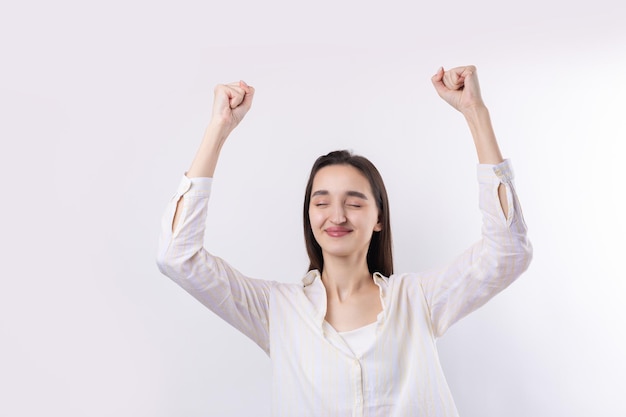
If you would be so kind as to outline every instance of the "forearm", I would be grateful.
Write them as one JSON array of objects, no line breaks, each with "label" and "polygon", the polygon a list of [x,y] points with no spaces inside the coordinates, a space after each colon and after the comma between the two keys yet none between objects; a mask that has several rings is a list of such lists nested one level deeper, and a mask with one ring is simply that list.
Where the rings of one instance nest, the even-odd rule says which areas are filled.
[{"label": "forearm", "polygon": [[211,120],[205,132],[202,142],[190,167],[186,174],[188,178],[201,177],[213,177],[221,149],[228,136],[244,117],[251,106],[254,93],[254,88],[241,81],[224,85],[220,84],[215,87],[213,109]]},{"label": "forearm", "polygon": [[500,164],[503,160],[495,135],[488,110],[485,105],[481,105],[464,109],[463,114],[467,122],[475,144],[478,158],[480,164]]},{"label": "forearm", "polygon": [[[463,114],[467,122],[475,144],[478,158],[480,164],[500,164],[503,160],[492,125],[488,109],[483,105],[468,108],[464,110]],[[501,185],[498,190],[501,207],[506,217],[508,212],[508,205],[505,186]]]},{"label": "forearm", "polygon": [[[221,149],[229,133],[226,129],[222,127],[217,123],[211,122],[206,130],[203,138],[190,167],[186,174],[188,178],[206,177],[211,178],[213,177]],[[181,197],[177,204],[176,211],[173,218],[172,225],[172,231],[175,231],[180,219],[182,204],[184,197]]]},{"label": "forearm", "polygon": [[202,141],[189,169],[186,174],[188,178],[203,177],[213,177],[221,149],[230,132],[228,130],[217,123],[211,122],[207,127]]}]

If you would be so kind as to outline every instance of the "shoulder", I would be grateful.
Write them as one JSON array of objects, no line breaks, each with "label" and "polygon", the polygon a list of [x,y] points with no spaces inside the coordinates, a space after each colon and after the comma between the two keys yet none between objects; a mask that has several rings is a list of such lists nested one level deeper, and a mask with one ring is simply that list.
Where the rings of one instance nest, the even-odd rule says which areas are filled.
[{"label": "shoulder", "polygon": [[271,288],[271,295],[275,302],[282,303],[297,303],[302,302],[302,297],[306,292],[305,288],[301,282],[281,282],[273,281]]},{"label": "shoulder", "polygon": [[393,273],[389,278],[383,277],[390,292],[399,294],[405,292],[407,293],[422,292],[422,288],[421,283],[424,278],[422,273],[405,272],[403,273]]},{"label": "shoulder", "polygon": [[303,292],[303,285],[300,283],[291,283],[272,281],[272,291],[276,293],[285,294],[294,294]]}]

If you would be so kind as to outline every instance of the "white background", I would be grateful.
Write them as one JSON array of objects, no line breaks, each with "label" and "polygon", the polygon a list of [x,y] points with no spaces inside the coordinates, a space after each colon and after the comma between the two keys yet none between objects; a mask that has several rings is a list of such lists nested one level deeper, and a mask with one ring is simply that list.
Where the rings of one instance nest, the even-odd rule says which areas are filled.
[{"label": "white background", "polygon": [[300,224],[301,202],[308,170],[317,155],[345,147],[371,158],[384,176],[391,199],[397,271],[415,271],[446,262],[478,238],[480,228],[475,177],[476,154],[463,118],[436,96],[429,79],[439,66],[477,65],[483,91],[505,157],[511,157],[535,255],[531,268],[503,294],[455,326],[439,342],[441,359],[462,417],[625,416],[626,370],[625,198],[624,179],[626,28],[617,1],[458,2],[281,1],[58,1],[4,2],[0,8],[0,177],[2,181],[0,315],[0,416],[269,416],[270,361],[254,344],[222,322],[158,271],[154,262],[161,213],[192,158],[209,118],[214,84],[244,79],[258,89],[253,108],[222,151],[211,204],[207,246],[249,275],[297,283],[307,266]]}]

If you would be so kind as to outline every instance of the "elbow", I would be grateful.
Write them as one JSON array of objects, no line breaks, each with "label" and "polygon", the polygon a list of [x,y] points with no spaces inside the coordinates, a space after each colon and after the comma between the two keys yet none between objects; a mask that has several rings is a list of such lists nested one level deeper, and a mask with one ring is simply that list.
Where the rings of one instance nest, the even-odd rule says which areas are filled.
[{"label": "elbow", "polygon": [[160,250],[156,258],[156,265],[159,271],[166,276],[177,282],[186,275],[189,269],[187,265],[189,259],[174,255],[171,250]]},{"label": "elbow", "polygon": [[175,262],[173,258],[166,253],[160,252],[156,258],[156,265],[159,271],[166,276],[171,277],[173,272],[180,268],[177,262]]},{"label": "elbow", "polygon": [[161,234],[158,241],[157,252],[155,260],[158,270],[163,274],[169,277],[172,277],[172,273],[180,268],[180,262],[174,254],[178,251],[173,251],[173,245],[171,229],[165,224],[172,224],[168,221],[164,221],[162,225]]},{"label": "elbow", "polygon": [[533,248],[529,240],[525,238],[517,240],[516,245],[508,245],[505,247],[501,247],[491,254],[494,255],[483,258],[483,266],[488,276],[499,277],[499,281],[507,286],[520,277],[529,267],[533,257]]},{"label": "elbow", "polygon": [[168,250],[157,255],[156,264],[160,272],[185,289],[203,287],[205,284],[201,277],[207,276],[208,266],[205,251],[201,249],[196,251],[184,252],[180,252],[173,250]]},{"label": "elbow", "polygon": [[167,261],[169,260],[168,259],[163,257],[159,254],[156,259],[156,265],[158,269],[162,274],[167,275],[167,271],[169,271],[171,267],[171,263]]},{"label": "elbow", "polygon": [[499,266],[502,270],[503,273],[510,276],[511,281],[515,280],[525,272],[529,267],[533,257],[533,249],[532,245],[528,239],[523,239],[515,250],[510,251],[501,261]]},{"label": "elbow", "polygon": [[523,245],[523,249],[518,256],[520,260],[520,275],[528,269],[533,258],[533,247],[531,243],[527,238]]},{"label": "elbow", "polygon": [[155,260],[159,271],[166,276],[177,282],[186,274],[189,274],[190,264],[191,259],[197,254],[198,249],[189,245],[184,245],[171,237],[171,233],[163,233],[159,240],[157,252]]}]

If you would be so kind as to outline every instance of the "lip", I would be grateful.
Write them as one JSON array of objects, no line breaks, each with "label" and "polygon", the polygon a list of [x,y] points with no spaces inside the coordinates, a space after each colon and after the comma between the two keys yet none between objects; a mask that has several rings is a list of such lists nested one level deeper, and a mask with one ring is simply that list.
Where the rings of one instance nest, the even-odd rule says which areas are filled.
[{"label": "lip", "polygon": [[350,233],[351,229],[343,227],[330,227],[326,229],[325,230],[325,231],[329,236],[334,237],[341,237],[346,235]]}]

